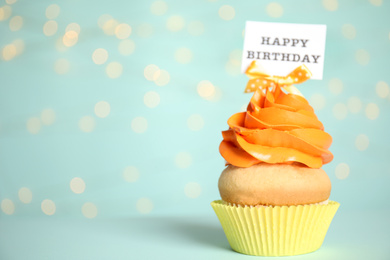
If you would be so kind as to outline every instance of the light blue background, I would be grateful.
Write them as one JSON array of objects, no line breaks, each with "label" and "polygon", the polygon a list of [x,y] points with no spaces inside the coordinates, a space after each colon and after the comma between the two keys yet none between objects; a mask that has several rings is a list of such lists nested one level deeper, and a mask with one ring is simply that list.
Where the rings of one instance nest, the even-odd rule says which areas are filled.
[{"label": "light blue background", "polygon": [[[241,64],[231,69],[228,64],[232,52],[242,49],[245,20],[256,21],[323,24],[327,25],[324,77],[320,82],[312,80],[297,86],[310,102],[320,95],[323,105],[313,104],[319,118],[333,137],[332,151],[336,159],[324,167],[333,184],[331,199],[342,203],[338,215],[345,213],[357,218],[361,215],[370,216],[370,221],[375,221],[376,214],[389,216],[390,204],[390,140],[388,135],[390,96],[382,97],[377,93],[377,82],[389,83],[390,38],[389,1],[384,1],[378,6],[367,0],[353,1],[277,1],[284,13],[276,18],[266,10],[271,1],[165,1],[168,8],[164,14],[156,15],[151,12],[152,1],[32,1],[20,0],[10,6],[13,12],[10,17],[0,22],[0,50],[17,39],[23,40],[25,46],[22,53],[7,62],[0,52],[0,201],[11,200],[14,206],[12,215],[0,210],[1,221],[17,226],[21,219],[36,219],[39,226],[45,220],[78,219],[78,223],[124,217],[142,218],[164,216],[213,215],[209,202],[219,198],[217,182],[225,163],[218,151],[222,131],[228,128],[226,121],[234,113],[239,112],[252,95],[243,93],[248,77],[236,72]],[[105,34],[97,23],[102,14],[108,14],[121,23],[128,23],[133,30],[129,38],[135,43],[135,51],[129,56],[121,55],[118,49],[120,39]],[[81,28],[77,44],[59,52],[56,47],[57,40],[63,37],[67,25],[76,22]],[[169,84],[158,86],[144,77],[144,68],[153,63],[170,74]],[[55,122],[50,125],[41,124],[38,134],[31,134],[27,128],[28,119],[39,117],[44,109],[52,109],[55,113]],[[51,3],[60,6],[60,14],[54,19],[58,24],[58,30],[52,37],[43,34],[43,26],[48,20],[44,12]],[[203,80],[208,80],[220,90],[220,98],[216,101],[206,100],[197,93],[197,84]],[[345,118],[338,120],[334,105],[346,107],[351,97],[356,97],[363,103],[358,113],[348,110]],[[182,47],[192,50],[193,58],[188,64],[182,64],[175,60],[175,52]],[[178,31],[170,31],[165,24],[172,15],[180,15],[184,20],[184,27]],[[119,62],[124,68],[120,77],[113,79],[106,74],[106,65],[111,62]],[[100,119],[94,112],[95,103],[106,100],[110,105],[110,114]],[[93,63],[92,54],[99,47],[108,51],[108,59],[102,66]],[[150,91],[157,92],[160,98],[158,106],[149,109],[144,103],[144,95]],[[195,114],[200,115],[205,123],[200,130],[194,131],[187,126],[188,117]],[[128,166],[136,167],[140,175],[137,181],[130,183],[124,180],[123,171]],[[87,184],[84,193],[76,194],[70,189],[70,181],[76,176]],[[141,134],[132,130],[132,122],[137,116],[147,119],[147,130]],[[90,220],[83,216],[81,208],[88,201],[97,207],[97,216]],[[236,12],[232,20],[222,20],[217,11],[224,5],[231,5]],[[89,134],[79,128],[80,119],[86,116],[94,118],[95,126]],[[41,202],[46,199],[53,201],[57,209],[52,216],[45,215],[41,209]],[[27,187],[33,195],[31,203],[22,203],[17,195],[21,187]],[[340,163],[348,164],[350,170],[347,179],[337,179],[335,172]],[[60,59],[66,59],[70,65],[66,74],[57,74],[53,66]],[[205,31],[196,37],[189,32],[189,24],[194,21],[202,22]],[[23,27],[17,31],[10,31],[9,22],[14,15],[23,17]],[[181,169],[174,161],[180,152],[191,157],[189,166]],[[379,117],[370,120],[364,111],[371,102],[379,108]],[[360,151],[355,145],[358,135],[367,135],[369,142],[367,149]],[[342,29],[348,23],[356,29],[356,37],[349,39],[344,36]],[[137,209],[137,202],[145,197],[151,204],[146,213]],[[149,24],[153,30],[149,37],[144,37],[139,32],[141,24]],[[185,188],[188,183],[196,183],[194,194],[199,195],[195,198],[186,196]],[[334,78],[342,81],[342,92],[336,93],[331,91]],[[359,64],[359,50],[365,50],[370,57],[367,63]],[[376,235],[383,241],[390,241],[389,236],[377,231]],[[332,2],[338,3],[334,12],[326,8]],[[383,229],[389,231],[389,221],[382,221]],[[385,255],[384,247],[379,246],[380,257]],[[8,4],[4,0],[0,0],[0,7]],[[2,241],[7,240],[7,233],[3,233]]]}]

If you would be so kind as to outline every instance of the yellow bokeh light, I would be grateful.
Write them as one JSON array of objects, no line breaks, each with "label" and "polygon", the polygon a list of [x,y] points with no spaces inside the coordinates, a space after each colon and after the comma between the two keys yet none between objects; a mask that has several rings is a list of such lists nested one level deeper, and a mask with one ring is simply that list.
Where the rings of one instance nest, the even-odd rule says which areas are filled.
[{"label": "yellow bokeh light", "polygon": [[231,59],[226,63],[225,68],[228,74],[229,74],[233,76],[237,76],[241,74],[241,60]]},{"label": "yellow bokeh light", "polygon": [[98,19],[98,26],[101,28],[103,28],[105,23],[110,20],[113,19],[111,15],[105,14],[101,15]]},{"label": "yellow bokeh light", "polygon": [[42,210],[44,214],[49,215],[49,216],[54,214],[56,210],[56,206],[54,202],[52,200],[46,199],[41,202],[41,210]]},{"label": "yellow bokeh light", "polygon": [[337,178],[342,180],[347,178],[348,177],[350,172],[350,168],[348,164],[344,163],[341,163],[337,165],[335,169],[335,174]]},{"label": "yellow bokeh light", "polygon": [[94,109],[95,115],[101,118],[106,118],[109,114],[111,109],[110,104],[106,101],[98,101],[100,102],[96,103]]},{"label": "yellow bokeh light", "polygon": [[190,130],[195,131],[200,131],[204,126],[204,120],[202,116],[198,114],[192,114],[187,120],[187,125]]},{"label": "yellow bokeh light", "polygon": [[26,204],[31,203],[32,199],[32,194],[31,190],[25,187],[21,187],[23,188],[20,188],[18,192],[18,196],[21,202]]},{"label": "yellow bokeh light", "polygon": [[10,6],[6,5],[2,7],[0,7],[0,21],[6,20],[11,16],[12,12],[12,8]]},{"label": "yellow bokeh light", "polygon": [[126,39],[121,41],[118,46],[119,53],[125,56],[127,56],[133,53],[135,49],[135,45],[134,41],[130,40],[131,39]]},{"label": "yellow bokeh light", "polygon": [[23,25],[23,18],[20,16],[14,16],[14,17],[10,19],[9,26],[10,30],[13,31],[17,31],[21,29]]},{"label": "yellow bokeh light", "polygon": [[[168,84],[170,80],[170,74],[165,70],[160,70],[156,72],[154,76],[154,81],[156,85],[160,86],[164,86]],[[155,76],[158,75],[157,77]]]},{"label": "yellow bokeh light", "polygon": [[362,103],[360,99],[357,97],[351,97],[348,99],[347,106],[350,112],[355,114],[361,111],[362,107]]},{"label": "yellow bokeh light", "polygon": [[190,167],[190,166],[192,163],[192,156],[187,152],[179,152],[175,157],[175,164],[177,167],[182,169]]},{"label": "yellow bokeh light", "polygon": [[329,11],[336,11],[338,8],[338,0],[322,0],[322,3],[325,9]]},{"label": "yellow bokeh light", "polygon": [[132,31],[132,29],[130,25],[123,23],[116,26],[115,30],[115,34],[118,39],[125,39],[129,37]]},{"label": "yellow bokeh light", "polygon": [[156,92],[152,91],[148,91],[144,96],[144,103],[147,107],[152,108],[153,108],[159,105],[160,101],[160,95]]},{"label": "yellow bokeh light", "polygon": [[143,23],[139,25],[136,30],[136,33],[139,37],[146,38],[152,35],[154,30],[152,26],[148,23]]},{"label": "yellow bokeh light", "polygon": [[107,60],[108,58],[108,54],[107,50],[106,50],[102,48],[98,48],[93,52],[92,57],[93,62],[98,65],[104,64]]},{"label": "yellow bokeh light", "polygon": [[89,116],[83,116],[79,121],[79,127],[82,132],[89,133],[93,131],[96,125],[95,119],[93,117]]},{"label": "yellow bokeh light", "polygon": [[65,32],[73,31],[77,33],[78,34],[80,34],[81,30],[81,28],[79,24],[75,23],[72,23],[68,24],[65,30]]},{"label": "yellow bokeh light", "polygon": [[24,41],[21,39],[17,39],[13,41],[12,44],[13,45],[15,46],[16,50],[16,55],[19,55],[24,51],[25,45]]},{"label": "yellow bokeh light", "polygon": [[7,44],[2,50],[2,59],[6,61],[8,61],[12,59],[16,56],[17,52],[17,49],[15,45],[13,44]]},{"label": "yellow bokeh light", "polygon": [[185,24],[185,21],[183,17],[179,15],[175,15],[171,16],[167,19],[166,26],[168,30],[175,32],[179,31],[183,29]]},{"label": "yellow bokeh light", "polygon": [[380,113],[380,110],[377,104],[373,103],[368,103],[365,110],[365,113],[368,119],[373,120],[377,119]]},{"label": "yellow bokeh light", "polygon": [[84,180],[78,177],[74,177],[70,182],[70,188],[72,191],[73,192],[77,194],[80,194],[84,192],[86,187]]},{"label": "yellow bokeh light", "polygon": [[185,47],[177,49],[174,55],[175,59],[178,63],[185,64],[190,63],[193,57],[193,53],[192,52],[189,48],[183,48]]},{"label": "yellow bokeh light", "polygon": [[202,191],[201,186],[200,187],[199,183],[194,182],[190,182],[186,184],[184,188],[184,192],[186,196],[186,197],[194,199],[200,196]]},{"label": "yellow bokeh light", "polygon": [[199,82],[197,86],[197,91],[200,97],[205,98],[203,99],[208,99],[208,100],[212,98],[215,94],[215,88],[213,84],[210,81],[204,80],[200,82]]},{"label": "yellow bokeh light", "polygon": [[86,202],[82,207],[82,209],[81,210],[83,215],[87,218],[95,218],[97,216],[98,212],[96,205],[90,202]]},{"label": "yellow bokeh light", "polygon": [[360,151],[363,151],[367,149],[369,145],[369,139],[366,135],[362,134],[361,134],[357,136],[355,140],[355,144],[356,148]]},{"label": "yellow bokeh light", "polygon": [[368,53],[369,52],[363,49],[359,49],[361,50],[357,50],[355,54],[355,58],[357,62],[361,65],[367,65],[369,62],[370,58],[370,54]]},{"label": "yellow bokeh light", "polygon": [[137,168],[133,166],[129,166],[124,169],[123,174],[122,174],[125,181],[132,183],[137,181],[139,177],[139,172]]},{"label": "yellow bokeh light", "polygon": [[344,24],[342,27],[342,32],[343,36],[347,39],[350,39],[351,40],[356,38],[356,30],[354,26],[350,24]]},{"label": "yellow bokeh light", "polygon": [[235,16],[235,10],[232,6],[228,5],[224,5],[222,6],[221,6],[218,12],[219,15],[221,19],[226,20],[232,20]]},{"label": "yellow bokeh light", "polygon": [[232,51],[229,54],[229,59],[232,60],[237,60],[241,62],[242,56],[242,50],[240,49],[236,49]]},{"label": "yellow bokeh light", "polygon": [[10,5],[11,5],[17,2],[17,0],[6,0],[5,2]]},{"label": "yellow bokeh light", "polygon": [[70,47],[76,44],[78,40],[78,33],[74,31],[69,31],[67,32],[66,32],[62,39],[65,46]]},{"label": "yellow bokeh light", "polygon": [[12,200],[5,198],[7,199],[3,199],[1,203],[1,209],[4,213],[8,215],[12,215],[13,214],[15,210],[15,206]]},{"label": "yellow bokeh light", "polygon": [[40,119],[36,117],[32,117],[27,120],[26,126],[28,131],[32,134],[38,134],[41,129],[41,123]]},{"label": "yellow bokeh light", "polygon": [[58,29],[58,25],[56,21],[50,20],[51,21],[47,21],[44,25],[43,28],[43,32],[46,36],[50,36],[54,35],[57,31]]},{"label": "yellow bokeh light", "polygon": [[159,78],[161,74],[161,70],[159,69],[155,71],[152,76],[152,80],[154,81],[158,79]]},{"label": "yellow bokeh light", "polygon": [[111,62],[107,65],[106,69],[106,73],[108,77],[114,79],[120,77],[123,71],[123,67],[120,63],[116,62]]},{"label": "yellow bokeh light", "polygon": [[148,123],[146,118],[142,117],[137,117],[132,120],[131,125],[132,130],[137,133],[143,133],[147,130],[148,126]]},{"label": "yellow bokeh light", "polygon": [[277,18],[281,17],[283,14],[283,8],[281,4],[274,2],[270,3],[269,3],[266,8],[267,13],[270,17]]},{"label": "yellow bokeh light", "polygon": [[144,76],[147,80],[152,81],[154,80],[154,76],[156,72],[160,70],[159,67],[153,64],[149,64],[151,65],[147,65],[144,70]]},{"label": "yellow bokeh light", "polygon": [[382,0],[369,0],[370,3],[375,6],[381,6],[382,4]]},{"label": "yellow bokeh light", "polygon": [[193,21],[188,24],[188,28],[187,29],[190,34],[194,36],[199,36],[203,34],[204,32],[204,24],[200,21]]},{"label": "yellow bokeh light", "polygon": [[382,98],[386,98],[388,95],[389,97],[390,89],[387,83],[383,81],[379,81],[376,85],[376,92],[378,96]]},{"label": "yellow bokeh light", "polygon": [[68,47],[64,45],[63,41],[63,37],[59,37],[56,41],[55,47],[57,51],[62,52],[64,52],[68,50],[69,49]]},{"label": "yellow bokeh light", "polygon": [[43,124],[46,125],[51,125],[55,122],[56,116],[55,111],[52,109],[45,109],[41,112],[41,116],[40,118]]},{"label": "yellow bokeh light", "polygon": [[46,8],[46,12],[45,12],[47,19],[51,19],[50,20],[54,19],[58,17],[60,13],[60,7],[56,4],[52,4],[50,5]]},{"label": "yellow bokeh light", "polygon": [[102,28],[104,33],[107,35],[113,35],[115,34],[115,30],[118,25],[119,25],[119,23],[118,21],[114,19],[109,19],[111,20],[106,21],[103,26]]},{"label": "yellow bokeh light", "polygon": [[168,6],[166,2],[162,1],[158,0],[160,1],[156,1],[151,4],[150,10],[152,14],[160,16],[166,13],[168,9]]},{"label": "yellow bokeh light", "polygon": [[137,201],[136,206],[136,208],[138,212],[142,214],[146,214],[150,213],[153,209],[153,203],[150,199],[146,198],[141,198]]},{"label": "yellow bokeh light", "polygon": [[54,65],[54,69],[56,73],[62,75],[60,74],[65,74],[69,71],[70,67],[70,63],[67,59],[63,58],[61,58],[56,61]]}]

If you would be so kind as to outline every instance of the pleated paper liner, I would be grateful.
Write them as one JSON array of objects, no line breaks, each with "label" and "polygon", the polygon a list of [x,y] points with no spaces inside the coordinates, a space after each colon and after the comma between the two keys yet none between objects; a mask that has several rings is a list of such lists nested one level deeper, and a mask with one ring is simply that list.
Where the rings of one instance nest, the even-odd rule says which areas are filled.
[{"label": "pleated paper liner", "polygon": [[233,250],[244,254],[260,256],[288,256],[308,253],[319,249],[322,244],[330,224],[340,204],[331,200],[327,205],[311,205],[263,207],[251,207],[231,206],[220,200],[215,200],[211,204],[220,221],[229,243]]}]

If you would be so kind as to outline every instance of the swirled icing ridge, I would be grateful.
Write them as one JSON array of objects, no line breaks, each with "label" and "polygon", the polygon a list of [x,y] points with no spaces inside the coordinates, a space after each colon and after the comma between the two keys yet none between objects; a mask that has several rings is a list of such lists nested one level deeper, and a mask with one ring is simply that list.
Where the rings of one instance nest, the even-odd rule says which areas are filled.
[{"label": "swirled icing ridge", "polygon": [[278,84],[272,88],[261,89],[257,89],[251,99],[246,112],[237,113],[230,117],[228,121],[229,129],[222,132],[223,138],[219,148],[221,154],[228,163],[240,167],[249,167],[261,162],[272,163],[300,163],[312,168],[321,168],[323,164],[329,163],[333,159],[333,155],[328,149],[332,142],[332,138],[328,133],[324,132],[323,124],[319,121],[308,101],[303,96],[283,92]]}]

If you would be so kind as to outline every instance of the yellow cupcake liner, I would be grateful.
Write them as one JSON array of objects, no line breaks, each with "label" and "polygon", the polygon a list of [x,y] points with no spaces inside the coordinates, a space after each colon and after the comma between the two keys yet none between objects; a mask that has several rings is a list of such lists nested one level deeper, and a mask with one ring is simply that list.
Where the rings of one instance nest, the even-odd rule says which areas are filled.
[{"label": "yellow cupcake liner", "polygon": [[210,203],[220,221],[229,243],[233,250],[244,254],[260,256],[287,256],[303,254],[315,251],[321,247],[327,231],[332,220],[340,204],[338,202],[330,201],[325,205],[311,205],[263,207],[251,207],[231,206],[221,200],[217,200]]}]

